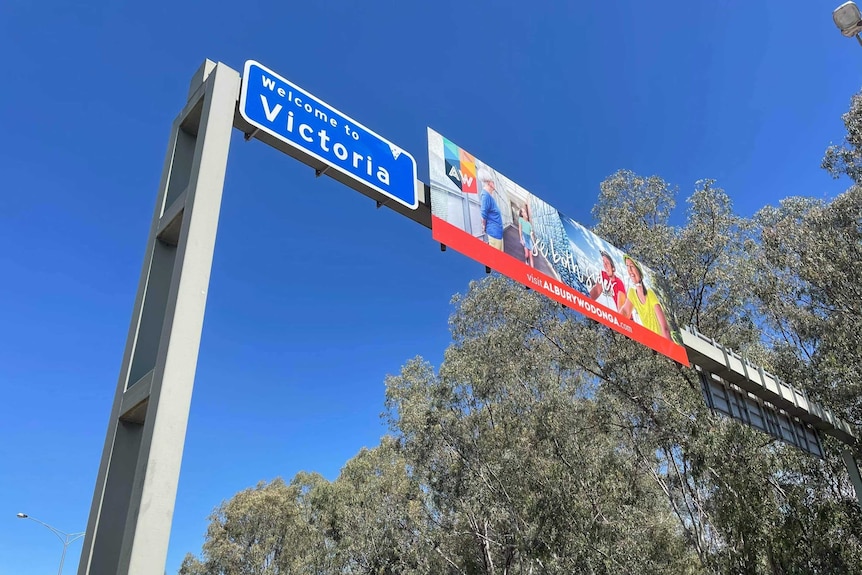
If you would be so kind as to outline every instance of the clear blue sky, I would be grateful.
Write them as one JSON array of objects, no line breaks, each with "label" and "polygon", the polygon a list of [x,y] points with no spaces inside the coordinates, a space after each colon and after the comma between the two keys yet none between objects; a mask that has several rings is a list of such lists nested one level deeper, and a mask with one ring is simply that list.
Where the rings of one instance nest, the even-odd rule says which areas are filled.
[{"label": "clear blue sky", "polygon": [[[85,529],[171,122],[184,103],[190,77],[206,57],[240,69],[247,58],[257,60],[406,149],[417,158],[420,178],[427,181],[426,125],[432,127],[575,219],[589,226],[600,181],[619,168],[663,176],[687,195],[698,178],[717,178],[745,216],[788,195],[835,196],[847,183],[832,181],[818,166],[826,145],[844,136],[840,118],[861,81],[862,48],[842,37],[830,19],[835,2],[790,1],[538,3],[486,2],[128,2],[46,3],[12,0],[0,5],[0,50],[6,63],[0,96],[0,381],[0,574],[33,575],[55,571],[62,547],[44,527],[14,518],[20,510],[69,532]],[[246,142],[234,134],[167,568],[174,574],[187,551],[199,552],[210,511],[222,500],[259,481],[311,469],[331,478],[362,447],[378,443],[385,377],[418,353],[438,364],[448,340],[449,297],[485,274],[483,267],[452,251],[441,254],[429,231],[328,178],[315,179],[311,169],[259,142]],[[72,545],[64,573],[75,573],[81,542]]]}]

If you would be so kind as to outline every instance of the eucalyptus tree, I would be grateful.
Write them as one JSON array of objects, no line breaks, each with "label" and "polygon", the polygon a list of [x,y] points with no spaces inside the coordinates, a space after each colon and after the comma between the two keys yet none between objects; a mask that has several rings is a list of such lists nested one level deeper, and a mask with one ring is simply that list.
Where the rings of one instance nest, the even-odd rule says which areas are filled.
[{"label": "eucalyptus tree", "polygon": [[[830,202],[791,198],[749,220],[734,215],[728,196],[710,180],[699,182],[689,200],[687,219],[681,227],[669,224],[675,193],[660,179],[619,172],[603,183],[596,211],[597,231],[652,265],[667,279],[681,321],[748,355],[784,379],[812,391],[813,395],[852,421],[859,404],[859,301],[839,287],[858,284],[862,208],[856,187]],[[621,341],[601,370],[603,384],[619,402],[619,412],[642,423],[632,441],[642,453],[657,454],[659,472],[655,475],[707,571],[761,573],[804,573],[861,572],[860,516],[834,446],[827,445],[827,459],[821,462],[734,422],[725,421],[705,411],[691,371],[651,373],[647,358],[625,353],[629,343]],[[843,167],[860,154],[843,153]],[[853,117],[860,114],[858,98],[854,100]],[[849,128],[859,122],[845,118]],[[838,153],[831,147],[826,159]]]},{"label": "eucalyptus tree", "polygon": [[332,485],[331,496],[326,507],[327,524],[326,531],[334,555],[335,565],[334,573],[373,575],[417,575],[441,571],[440,558],[433,554],[423,499],[426,495],[408,472],[408,466],[393,437],[385,436],[377,447],[370,449],[364,448],[345,465]]},{"label": "eucalyptus tree", "polygon": [[187,555],[180,570],[180,575],[286,575],[316,573],[331,573],[332,558],[328,552],[320,512],[320,498],[325,499],[330,486],[326,480],[318,474],[300,473],[288,485],[281,479],[265,482],[239,492],[216,508],[210,517],[201,559]]},{"label": "eucalyptus tree", "polygon": [[[453,341],[438,372],[419,358],[407,364],[400,375],[387,379],[388,418],[414,474],[431,495],[427,512],[437,526],[435,549],[455,573],[648,573],[685,572],[693,561],[659,489],[625,444],[626,429],[608,420],[596,398],[595,378],[576,364],[560,338],[568,321],[579,321],[553,303],[500,277],[474,283],[466,296],[455,298],[456,310],[451,321]],[[595,331],[588,326],[579,334],[588,345],[595,345]]]}]

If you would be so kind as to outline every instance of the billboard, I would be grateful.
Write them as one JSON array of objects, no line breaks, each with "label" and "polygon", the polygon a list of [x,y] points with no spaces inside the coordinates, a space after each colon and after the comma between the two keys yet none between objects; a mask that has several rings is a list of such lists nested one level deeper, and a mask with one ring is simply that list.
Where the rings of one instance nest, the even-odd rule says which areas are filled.
[{"label": "billboard", "polygon": [[433,238],[438,241],[553,299],[686,366],[689,362],[660,277],[641,262],[611,245],[441,135],[429,128],[429,159]]}]

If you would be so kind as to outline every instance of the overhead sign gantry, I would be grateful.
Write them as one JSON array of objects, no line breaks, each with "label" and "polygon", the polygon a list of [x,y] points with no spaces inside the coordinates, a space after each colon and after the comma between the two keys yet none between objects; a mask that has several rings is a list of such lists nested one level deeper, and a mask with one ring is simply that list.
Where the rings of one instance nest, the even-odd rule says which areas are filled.
[{"label": "overhead sign gantry", "polygon": [[[232,128],[236,128],[310,165],[318,175],[328,175],[428,228],[432,228],[430,188],[417,180],[415,162],[410,154],[255,61],[246,62],[242,82],[238,72],[225,65],[207,60],[192,78],[187,101],[173,123],[127,339],[98,474],[78,571],[79,575],[162,575],[166,559],[200,341]],[[771,401],[811,426],[856,448],[858,439],[853,428],[780,382],[749,377],[750,365],[717,344],[683,329],[682,342],[692,363],[703,372],[720,371],[721,377],[751,394],[761,393],[764,401]],[[850,451],[843,454],[858,496],[862,500],[862,481]],[[607,317],[601,303],[581,300],[603,313],[593,315]]]}]

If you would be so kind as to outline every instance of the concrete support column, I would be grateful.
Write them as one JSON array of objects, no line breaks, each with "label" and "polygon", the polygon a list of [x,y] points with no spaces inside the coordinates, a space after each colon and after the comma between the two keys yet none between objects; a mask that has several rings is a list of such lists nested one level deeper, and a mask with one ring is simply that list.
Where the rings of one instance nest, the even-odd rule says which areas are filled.
[{"label": "concrete support column", "polygon": [[234,114],[240,86],[239,72],[207,60],[192,79],[188,102],[173,123],[145,257],[98,475],[79,567],[78,575],[163,575],[176,496],[202,328]]}]

